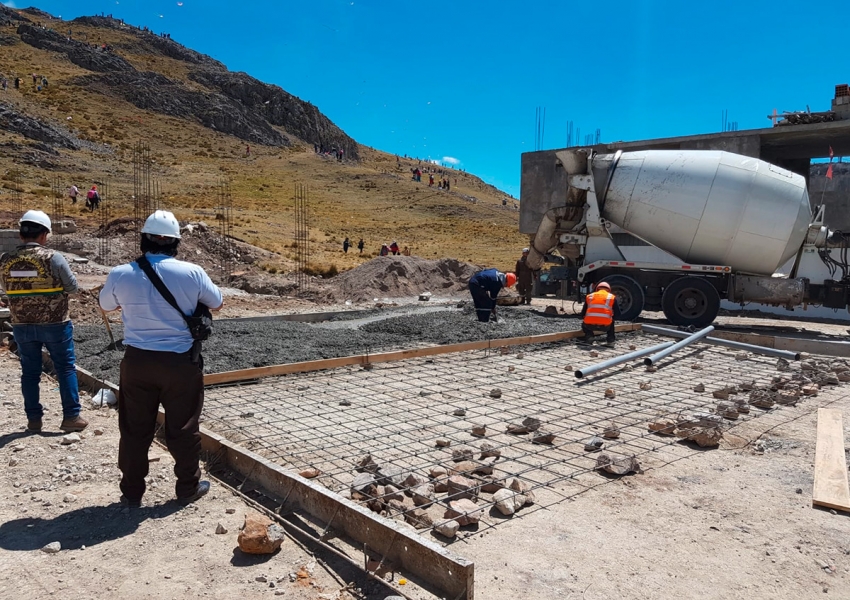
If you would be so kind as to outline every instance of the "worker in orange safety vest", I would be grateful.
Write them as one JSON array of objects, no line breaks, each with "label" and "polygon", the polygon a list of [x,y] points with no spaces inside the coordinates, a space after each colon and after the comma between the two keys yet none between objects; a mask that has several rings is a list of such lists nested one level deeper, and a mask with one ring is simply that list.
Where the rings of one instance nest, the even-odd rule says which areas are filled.
[{"label": "worker in orange safety vest", "polygon": [[595,291],[587,295],[584,307],[581,313],[583,318],[582,329],[585,339],[603,333],[607,333],[606,345],[613,347],[615,341],[614,320],[614,313],[616,306],[616,297],[611,291],[610,285],[604,281],[597,284]]}]

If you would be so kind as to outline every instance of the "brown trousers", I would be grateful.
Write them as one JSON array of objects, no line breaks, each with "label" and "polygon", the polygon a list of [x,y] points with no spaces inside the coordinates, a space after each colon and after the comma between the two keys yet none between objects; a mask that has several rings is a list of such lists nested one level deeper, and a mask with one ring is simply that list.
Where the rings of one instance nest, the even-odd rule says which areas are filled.
[{"label": "brown trousers", "polygon": [[168,449],[175,461],[174,472],[177,479],[175,490],[178,499],[195,494],[200,477],[199,460],[201,445],[199,421],[203,406],[204,392],[202,363],[192,363],[189,353],[182,354],[142,350],[128,346],[121,364],[118,403],[120,437],[118,463],[123,476],[119,487],[128,500],[141,500],[146,488],[145,479],[149,471],[148,452],[156,431],[158,407],[161,403],[165,412],[165,438]]}]

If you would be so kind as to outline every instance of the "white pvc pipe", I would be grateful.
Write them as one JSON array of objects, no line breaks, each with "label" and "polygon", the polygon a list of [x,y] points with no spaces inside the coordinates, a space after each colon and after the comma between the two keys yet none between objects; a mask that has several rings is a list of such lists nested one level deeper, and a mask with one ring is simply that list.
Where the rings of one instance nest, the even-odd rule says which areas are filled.
[{"label": "white pvc pipe", "polygon": [[676,343],[670,347],[644,359],[644,364],[648,366],[652,366],[659,361],[681,349],[705,337],[714,330],[714,326],[709,326]]}]

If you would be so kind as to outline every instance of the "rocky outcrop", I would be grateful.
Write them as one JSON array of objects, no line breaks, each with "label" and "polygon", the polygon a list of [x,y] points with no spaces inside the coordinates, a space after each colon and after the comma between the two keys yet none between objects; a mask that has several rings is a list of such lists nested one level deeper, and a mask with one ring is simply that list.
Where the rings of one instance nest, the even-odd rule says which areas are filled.
[{"label": "rocky outcrop", "polygon": [[224,64],[208,56],[190,49],[169,38],[164,38],[152,33],[148,32],[143,34],[145,44],[151,47],[153,51],[173,59],[195,64],[208,66],[226,71],[226,68]]},{"label": "rocky outcrop", "polygon": [[191,72],[189,76],[192,80],[220,93],[247,109],[256,113],[273,125],[282,127],[289,133],[310,144],[322,144],[328,148],[335,147],[344,149],[346,157],[353,159],[358,158],[357,144],[313,105],[294,96],[277,86],[266,84],[244,73],[238,73],[221,70],[204,69]]},{"label": "rocky outcrop", "polygon": [[11,104],[0,103],[0,130],[11,131],[29,139],[64,148],[75,149],[79,147],[78,141],[68,133],[64,132],[48,123],[43,122],[19,112]]},{"label": "rocky outcrop", "polygon": [[132,72],[136,70],[122,57],[112,52],[105,51],[94,45],[73,39],[54,31],[29,24],[22,24],[18,27],[17,32],[23,42],[36,48],[63,54],[74,64],[91,71],[100,72]]},{"label": "rocky outcrop", "polygon": [[0,25],[12,25],[23,22],[30,22],[29,19],[20,14],[14,10],[0,3]]}]

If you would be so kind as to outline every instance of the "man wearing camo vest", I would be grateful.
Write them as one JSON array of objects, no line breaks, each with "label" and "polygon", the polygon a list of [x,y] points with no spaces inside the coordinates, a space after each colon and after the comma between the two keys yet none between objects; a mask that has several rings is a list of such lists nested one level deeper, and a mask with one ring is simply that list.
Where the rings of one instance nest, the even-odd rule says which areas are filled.
[{"label": "man wearing camo vest", "polygon": [[40,402],[39,385],[42,369],[42,346],[47,348],[57,375],[64,418],[59,426],[62,431],[71,432],[83,430],[88,424],[79,414],[81,409],[75,363],[73,328],[69,315],[69,294],[78,291],[77,282],[65,258],[59,253],[45,247],[51,228],[50,218],[42,211],[30,210],[19,220],[21,244],[15,251],[0,256],[0,281],[7,297],[11,314],[14,339],[18,346],[22,371],[21,386],[27,420],[27,432],[40,432],[42,428],[43,407]]}]

